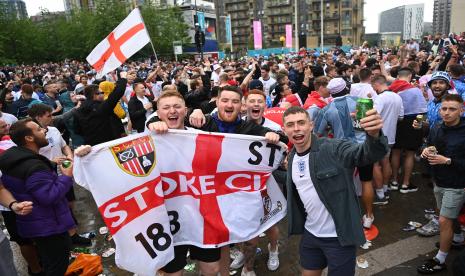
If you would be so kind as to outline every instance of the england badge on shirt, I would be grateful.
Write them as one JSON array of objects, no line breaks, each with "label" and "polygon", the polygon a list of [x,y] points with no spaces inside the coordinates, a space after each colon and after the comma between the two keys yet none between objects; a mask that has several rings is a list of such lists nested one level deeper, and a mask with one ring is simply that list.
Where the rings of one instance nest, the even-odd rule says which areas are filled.
[{"label": "england badge on shirt", "polygon": [[305,161],[303,160],[299,161],[298,162],[299,175],[302,179],[303,176],[305,176]]}]

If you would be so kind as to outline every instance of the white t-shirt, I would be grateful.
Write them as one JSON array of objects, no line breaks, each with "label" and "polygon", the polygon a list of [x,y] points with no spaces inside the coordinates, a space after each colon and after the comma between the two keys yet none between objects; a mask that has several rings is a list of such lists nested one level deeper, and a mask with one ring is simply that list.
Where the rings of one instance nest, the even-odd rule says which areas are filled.
[{"label": "white t-shirt", "polygon": [[370,83],[356,83],[351,85],[350,94],[352,96],[354,96],[360,98],[370,98],[374,100],[377,96],[377,93],[376,93]]},{"label": "white t-shirt", "polygon": [[276,80],[275,79],[271,77],[267,80],[265,80],[261,77],[258,79],[263,83],[265,95],[266,94],[268,97],[272,91],[270,91],[270,89],[276,82]]},{"label": "white t-shirt", "polygon": [[5,121],[8,127],[8,128],[14,123],[18,121],[18,119],[13,115],[8,113],[2,112],[0,114],[0,119]]},{"label": "white t-shirt", "polygon": [[79,82],[75,87],[75,90],[74,91],[78,90],[80,88],[85,86],[83,84]]},{"label": "white t-shirt", "polygon": [[[14,101],[19,100],[21,97],[21,91],[17,91],[19,92],[12,92],[14,99]],[[32,99],[39,100],[40,100],[40,99],[39,95],[35,92],[33,92],[32,97]]]},{"label": "white t-shirt", "polygon": [[[141,101],[144,106],[146,104],[151,102],[149,100],[147,97],[143,96],[142,98],[137,96],[137,99]],[[146,118],[150,116],[152,113],[152,109],[150,109],[146,111]]]},{"label": "white t-shirt", "polygon": [[213,71],[211,75],[211,81],[213,81],[213,86],[218,86],[219,84],[219,74],[214,71]]},{"label": "white t-shirt", "polygon": [[129,101],[131,97],[132,92],[134,91],[132,85],[127,85],[125,91],[124,96],[128,102],[129,102]]},{"label": "white t-shirt", "polygon": [[385,136],[386,135],[388,139],[388,144],[391,145],[395,144],[396,131],[397,127],[397,123],[399,118],[404,116],[404,111],[402,99],[399,95],[391,91],[384,91],[383,93],[379,94],[377,98],[374,99],[374,107],[378,112],[381,116],[383,120],[383,125],[382,129]]},{"label": "white t-shirt", "polygon": [[64,155],[62,151],[62,148],[67,145],[66,144],[60,133],[58,129],[54,127],[48,127],[48,130],[46,134],[46,139],[47,139],[49,143],[47,146],[40,148],[39,153],[40,154],[46,157],[50,160],[51,160],[56,157],[62,156]]},{"label": "white t-shirt", "polygon": [[300,157],[297,153],[294,157],[292,165],[292,179],[296,186],[299,195],[301,199],[307,214],[305,225],[305,229],[315,236],[318,237],[337,237],[335,224],[333,219],[319,197],[311,179],[309,167],[309,153],[306,154]]}]

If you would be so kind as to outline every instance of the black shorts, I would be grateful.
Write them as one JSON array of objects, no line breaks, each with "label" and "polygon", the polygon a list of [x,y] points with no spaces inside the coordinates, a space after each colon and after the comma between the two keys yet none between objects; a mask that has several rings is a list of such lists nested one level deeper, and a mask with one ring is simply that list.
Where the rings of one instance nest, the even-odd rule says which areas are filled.
[{"label": "black shorts", "polygon": [[397,123],[396,137],[396,141],[393,147],[395,149],[402,149],[411,151],[415,151],[419,149],[422,144],[423,140],[423,133],[421,129],[417,130],[412,127],[413,121],[415,120],[415,116],[407,116]]},{"label": "black shorts", "polygon": [[190,251],[190,260],[196,260],[209,263],[219,261],[221,256],[221,248],[200,248],[196,246],[190,245],[180,245],[178,246],[174,246],[174,251],[175,255],[174,259],[170,261],[167,265],[164,266],[161,270],[167,273],[174,273],[178,271],[183,269],[187,264],[187,252]]},{"label": "black shorts", "polygon": [[15,242],[20,246],[25,245],[29,245],[33,244],[33,243],[32,239],[24,238],[21,237],[18,233],[18,231],[16,221],[16,215],[14,212],[10,211],[1,211],[2,214],[6,228],[7,229],[10,236],[10,241],[14,241]]},{"label": "black shorts", "polygon": [[341,246],[337,237],[323,238],[317,237],[313,235],[305,229],[300,242],[300,263],[303,268],[307,270],[320,270],[328,267],[328,275],[335,275],[339,276],[348,275],[355,275],[356,255],[356,246]]},{"label": "black shorts", "polygon": [[358,169],[360,181],[369,181],[373,180],[373,164],[371,164],[366,166],[360,167],[358,167]]}]

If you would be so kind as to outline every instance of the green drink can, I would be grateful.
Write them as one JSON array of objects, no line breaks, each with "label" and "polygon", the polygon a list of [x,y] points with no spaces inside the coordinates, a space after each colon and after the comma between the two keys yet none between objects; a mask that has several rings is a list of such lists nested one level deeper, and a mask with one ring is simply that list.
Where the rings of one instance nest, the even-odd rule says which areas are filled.
[{"label": "green drink can", "polygon": [[366,117],[366,112],[372,109],[373,109],[373,100],[369,98],[359,98],[357,101],[356,108],[357,112],[356,114],[356,118],[357,120],[361,120],[362,118]]},{"label": "green drink can", "polygon": [[62,162],[62,166],[65,168],[69,168],[71,165],[71,161],[67,160],[66,160]]}]

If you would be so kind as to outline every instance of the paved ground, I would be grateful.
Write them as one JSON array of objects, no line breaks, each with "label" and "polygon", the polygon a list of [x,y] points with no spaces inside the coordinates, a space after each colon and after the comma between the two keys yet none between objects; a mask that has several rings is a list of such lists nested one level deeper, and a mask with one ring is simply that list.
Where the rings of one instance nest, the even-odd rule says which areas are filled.
[{"label": "paved ground", "polygon": [[[430,258],[436,253],[435,244],[439,237],[427,238],[418,237],[414,232],[405,232],[401,230],[410,220],[426,223],[424,216],[424,209],[434,207],[434,201],[432,189],[427,180],[416,173],[411,181],[419,186],[419,192],[404,195],[397,192],[393,193],[389,204],[385,206],[375,207],[375,223],[381,232],[373,242],[373,246],[367,250],[359,249],[358,255],[366,259],[370,266],[366,269],[357,269],[357,275],[394,275],[398,276],[407,275],[417,275],[416,269],[426,258]],[[269,272],[266,267],[267,254],[266,249],[267,241],[266,237],[260,239],[260,247],[263,253],[257,257],[255,264],[255,270],[258,275],[300,275],[298,248],[300,237],[295,237],[288,238],[286,229],[287,225],[284,220],[279,225],[281,231],[280,248],[280,259],[281,265],[277,272]],[[93,200],[87,191],[76,187],[78,200],[76,207],[76,215],[80,222],[79,233],[90,231],[98,232],[99,227],[104,226]],[[103,258],[104,270],[104,275],[134,275],[116,267],[114,263],[114,255],[108,258]],[[98,235],[91,248],[92,252],[100,254],[108,247],[114,247],[114,242],[105,240],[102,235]],[[24,264],[19,264],[20,275],[25,275]],[[448,260],[448,264],[456,256],[457,252],[452,251]],[[437,275],[453,275],[449,271]],[[21,262],[21,258],[16,250],[16,257]],[[199,275],[192,272],[185,275]]]}]

